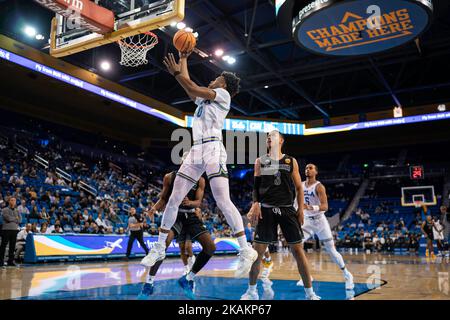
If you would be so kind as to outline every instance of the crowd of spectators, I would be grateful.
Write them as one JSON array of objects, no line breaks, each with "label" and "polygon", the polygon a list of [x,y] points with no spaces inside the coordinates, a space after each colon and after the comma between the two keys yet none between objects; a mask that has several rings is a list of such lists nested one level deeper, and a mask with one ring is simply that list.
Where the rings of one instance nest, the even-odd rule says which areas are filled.
[{"label": "crowd of spectators", "polygon": [[[131,208],[135,207],[139,215],[145,216],[143,228],[148,235],[157,235],[161,216],[161,212],[150,218],[144,212],[156,202],[160,191],[158,187],[165,169],[145,177],[147,181],[130,172],[124,173],[118,164],[112,165],[106,161],[95,161],[79,155],[49,148],[39,154],[51,163],[57,163],[71,178],[66,179],[54,169],[44,167],[35,162],[33,156],[19,151],[10,144],[0,143],[1,152],[0,159],[0,210],[7,206],[10,197],[17,198],[17,210],[23,218],[21,227],[35,233],[50,233],[113,234],[123,235],[128,232],[128,216]],[[204,223],[215,237],[227,237],[231,235],[231,230],[220,211],[214,204],[210,196],[206,196],[202,205]],[[241,195],[237,196],[241,203],[245,201]]]}]

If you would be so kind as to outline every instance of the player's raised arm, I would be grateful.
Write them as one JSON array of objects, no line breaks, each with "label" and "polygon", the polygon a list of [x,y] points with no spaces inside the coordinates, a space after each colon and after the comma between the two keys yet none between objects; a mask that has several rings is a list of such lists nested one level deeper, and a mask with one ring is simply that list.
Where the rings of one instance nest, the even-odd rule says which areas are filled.
[{"label": "player's raised arm", "polygon": [[293,167],[292,176],[296,191],[297,197],[298,207],[297,211],[299,224],[303,226],[304,220],[304,215],[303,211],[304,203],[304,194],[302,180],[299,171],[299,167],[298,163],[296,159],[293,159]]},{"label": "player's raised arm", "polygon": [[[212,89],[207,88],[199,86],[194,82],[187,76],[182,74],[182,63],[180,62],[177,63],[173,54],[170,52],[163,62],[165,66],[166,66],[168,70],[176,79],[186,92],[191,98],[195,97],[194,99],[198,97],[207,100],[215,100],[216,96],[216,92]],[[186,68],[187,66],[187,60],[186,62]]]},{"label": "player's raised arm", "polygon": [[[182,76],[188,78],[190,81],[190,77],[188,67],[188,57],[191,55],[192,51],[190,52],[179,52],[179,56],[180,58],[179,62],[181,66],[181,74]],[[190,99],[195,102],[197,97],[189,95]]]},{"label": "player's raised arm", "polygon": [[198,186],[196,191],[195,200],[193,201],[188,200],[190,199],[185,199],[182,203],[183,207],[184,206],[195,208],[199,208],[201,205],[204,196],[205,184],[206,186],[205,180],[202,176],[198,182]]}]

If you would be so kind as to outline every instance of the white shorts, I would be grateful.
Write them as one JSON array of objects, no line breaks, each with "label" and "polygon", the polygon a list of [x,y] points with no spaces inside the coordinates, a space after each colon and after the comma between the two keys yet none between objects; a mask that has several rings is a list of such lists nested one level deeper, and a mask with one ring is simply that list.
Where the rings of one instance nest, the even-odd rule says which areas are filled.
[{"label": "white shorts", "polygon": [[434,240],[444,240],[444,236],[443,232],[437,232],[437,231],[433,229],[433,234]]},{"label": "white shorts", "polygon": [[305,215],[304,221],[304,225],[302,226],[302,230],[304,234],[304,242],[312,238],[316,235],[320,241],[324,242],[333,240],[331,229],[328,220],[324,214],[319,214],[321,215],[315,216],[313,220]]},{"label": "white shorts", "polygon": [[216,177],[228,177],[228,173],[226,165],[227,159],[227,154],[224,145],[220,140],[192,146],[190,151],[179,170],[178,175],[195,183],[199,180],[205,171],[209,180]]}]

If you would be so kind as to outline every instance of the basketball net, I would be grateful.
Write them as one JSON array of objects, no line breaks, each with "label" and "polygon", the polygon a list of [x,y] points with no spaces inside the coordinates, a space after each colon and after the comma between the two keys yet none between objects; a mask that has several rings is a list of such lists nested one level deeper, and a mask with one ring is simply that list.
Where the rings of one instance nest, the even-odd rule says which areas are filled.
[{"label": "basketball net", "polygon": [[120,64],[127,67],[137,67],[148,63],[147,56],[148,51],[155,47],[159,42],[158,38],[154,33],[150,32],[146,32],[141,34],[140,34],[119,40],[118,43],[121,49],[122,54]]}]

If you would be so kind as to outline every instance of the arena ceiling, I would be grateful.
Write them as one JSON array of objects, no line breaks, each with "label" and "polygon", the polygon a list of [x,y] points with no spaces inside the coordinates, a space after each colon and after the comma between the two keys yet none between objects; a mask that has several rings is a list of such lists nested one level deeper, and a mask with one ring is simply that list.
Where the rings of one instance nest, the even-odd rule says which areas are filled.
[{"label": "arena ceiling", "polygon": [[[207,84],[224,69],[237,72],[243,79],[242,93],[234,100],[233,115],[302,120],[307,120],[389,109],[400,103],[403,107],[450,102],[450,8],[448,0],[435,0],[435,18],[431,27],[420,39],[418,43],[410,43],[400,48],[368,57],[348,58],[331,58],[312,54],[297,46],[292,39],[277,28],[273,3],[269,0],[187,0],[186,23],[200,34],[198,49],[211,54],[220,47],[228,54],[236,57],[237,63],[229,65],[221,59],[193,56],[191,60],[191,71],[194,80],[203,85]],[[170,42],[175,30],[157,31],[162,41],[150,54],[150,64],[136,69],[124,68],[119,65],[120,51],[117,45],[113,44],[64,58],[67,62],[95,71],[112,80],[167,103],[187,112],[192,112],[195,108],[177,84],[165,71],[161,62],[166,52],[174,50]],[[43,44],[25,38],[21,30],[24,24],[34,24],[48,39],[51,13],[29,0],[0,0],[0,32],[46,51]],[[111,71],[103,72],[98,68],[102,60],[108,60],[114,63]]]}]

